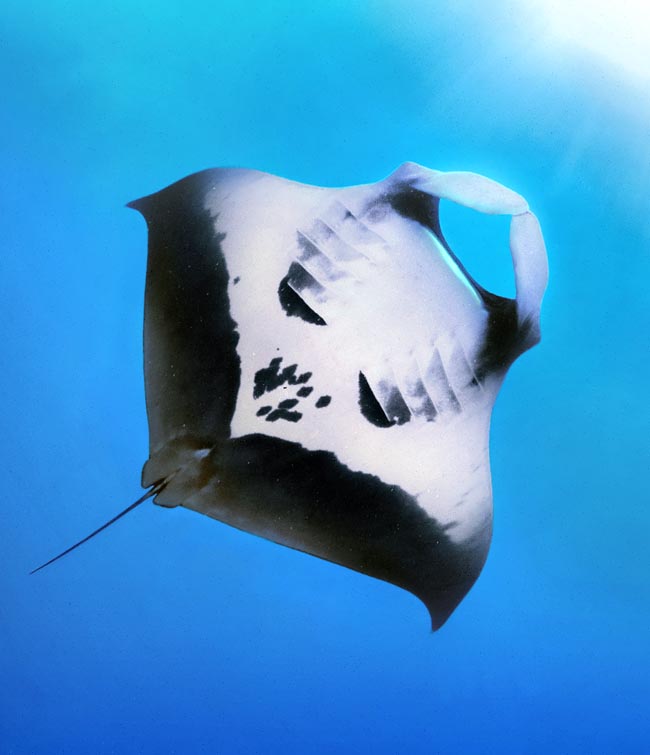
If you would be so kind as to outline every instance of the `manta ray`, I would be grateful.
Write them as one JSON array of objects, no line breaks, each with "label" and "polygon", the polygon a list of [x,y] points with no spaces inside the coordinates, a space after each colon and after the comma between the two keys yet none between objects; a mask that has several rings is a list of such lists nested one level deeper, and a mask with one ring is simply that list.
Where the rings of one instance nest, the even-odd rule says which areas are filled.
[{"label": "manta ray", "polygon": [[[345,188],[320,188],[249,169],[212,169],[193,174],[156,193],[128,204],[147,220],[148,240],[144,327],[144,369],[150,445],[141,480],[146,494],[82,543],[149,498],[162,507],[184,507],[259,536],[399,586],[417,596],[429,609],[433,630],[442,626],[475,582],[485,562],[492,534],[492,497],[489,458],[489,430],[492,407],[509,365],[540,340],[540,309],[549,271],[540,225],[522,196],[477,173],[435,171],[407,162],[381,182]],[[475,281],[446,242],[439,223],[439,199],[450,200],[483,213],[511,215],[510,245],[516,284],[515,300],[494,295]]]}]

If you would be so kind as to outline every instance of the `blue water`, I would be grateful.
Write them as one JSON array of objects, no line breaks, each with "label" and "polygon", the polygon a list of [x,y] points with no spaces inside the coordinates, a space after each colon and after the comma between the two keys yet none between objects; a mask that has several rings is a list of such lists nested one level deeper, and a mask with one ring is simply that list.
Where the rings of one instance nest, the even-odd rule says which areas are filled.
[{"label": "blue water", "polygon": [[[553,38],[528,2],[320,2],[300,7],[295,2],[167,2],[59,3],[4,1],[1,11],[1,197],[2,451],[0,654],[0,752],[12,753],[646,753],[650,734],[649,439],[650,111],[648,83],[633,80],[613,64]],[[144,506],[65,560],[30,578],[27,572],[105,521],[139,495],[139,472],[148,452],[140,348],[147,230],[139,216],[123,204],[204,167],[226,165],[253,167],[309,183],[335,186],[380,180],[406,159],[443,170],[466,169],[489,175],[527,196],[540,219],[549,251],[551,278],[543,313],[543,342],[513,366],[496,405],[491,436],[496,528],[488,563],[475,587],[441,631],[431,635],[425,608],[405,591],[239,532],[188,511]],[[471,273],[498,293],[512,293],[506,223],[443,207],[443,226]]]}]

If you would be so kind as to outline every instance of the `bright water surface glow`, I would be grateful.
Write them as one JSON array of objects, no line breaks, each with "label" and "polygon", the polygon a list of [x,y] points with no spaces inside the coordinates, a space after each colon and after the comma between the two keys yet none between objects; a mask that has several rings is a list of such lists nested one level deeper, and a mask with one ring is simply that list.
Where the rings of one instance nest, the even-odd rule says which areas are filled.
[{"label": "bright water surface glow", "polygon": [[565,40],[567,44],[577,44],[608,60],[615,65],[620,66],[631,74],[645,79],[650,78],[650,4],[645,0],[620,0],[616,2],[609,0],[543,0],[539,5],[540,11],[546,14],[553,33]]}]

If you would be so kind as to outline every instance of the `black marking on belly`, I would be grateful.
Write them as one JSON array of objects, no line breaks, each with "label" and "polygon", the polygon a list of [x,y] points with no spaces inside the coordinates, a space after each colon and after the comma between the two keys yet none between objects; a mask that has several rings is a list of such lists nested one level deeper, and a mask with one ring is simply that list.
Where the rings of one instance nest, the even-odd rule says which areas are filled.
[{"label": "black marking on belly", "polygon": [[261,397],[264,393],[272,391],[285,384],[290,385],[295,385],[307,383],[311,377],[312,372],[306,372],[296,376],[297,364],[292,364],[280,370],[280,366],[283,360],[283,357],[276,357],[270,361],[269,366],[258,370],[255,374],[254,380],[253,397],[257,398]]},{"label": "black marking on belly", "polygon": [[518,321],[515,301],[510,299],[498,296],[479,287],[479,292],[485,304],[489,315],[482,349],[478,357],[475,371],[476,375],[481,382],[491,373],[505,372],[512,363],[527,347],[525,346],[531,325],[530,321],[519,326]]},{"label": "black marking on belly", "polygon": [[328,323],[310,307],[306,303],[294,289],[302,290],[306,288],[313,288],[317,285],[314,279],[297,263],[291,263],[287,274],[281,281],[278,288],[278,299],[286,315],[290,317],[298,317],[307,323],[322,326]]},{"label": "black marking on belly", "polygon": [[358,402],[362,415],[372,424],[378,427],[386,428],[393,426],[395,422],[387,418],[385,413],[373,392],[364,374],[360,371],[359,376],[359,397]]},{"label": "black marking on belly", "polygon": [[147,221],[149,236],[144,338],[146,393],[151,449],[159,448],[170,439],[190,434],[209,442],[229,436],[240,384],[239,333],[231,312],[228,291],[230,276],[222,245],[228,231],[217,217],[204,208],[206,185],[210,180],[207,173],[199,173],[187,178],[159,192],[128,204],[141,212]]},{"label": "black marking on belly", "polygon": [[296,423],[303,417],[302,413],[295,411],[291,411],[283,408],[279,408],[274,410],[266,416],[266,421],[273,422],[281,419]]},{"label": "black marking on belly", "polygon": [[240,276],[236,276],[233,280],[233,284],[235,285],[239,283],[240,281]]},{"label": "black marking on belly", "polygon": [[[276,357],[270,361],[268,366],[257,371],[254,380],[253,396],[256,400],[266,393],[270,393],[281,387],[286,390],[287,386],[301,386],[296,394],[303,399],[313,391],[313,387],[305,385],[311,378],[312,372],[308,371],[297,375],[298,364],[293,364],[281,369],[283,357]],[[275,407],[266,405],[257,410],[256,416],[260,417],[264,416],[266,421],[273,422],[281,420],[297,423],[302,417],[302,413],[294,409],[299,405],[300,398],[282,398]]]},{"label": "black marking on belly", "polygon": [[316,408],[323,408],[328,406],[331,402],[331,396],[327,395],[322,395],[324,396],[319,397],[315,404]]},{"label": "black marking on belly", "polygon": [[399,425],[406,424],[411,418],[411,413],[400,392],[395,386],[385,386],[388,390],[388,397],[385,403],[385,411],[389,418]]},{"label": "black marking on belly", "polygon": [[213,516],[274,540],[392,583],[412,592],[425,602],[431,612],[434,628],[441,625],[466,593],[478,575],[487,555],[489,536],[481,535],[461,545],[451,540],[444,526],[419,506],[415,498],[396,485],[385,482],[375,475],[352,471],[328,451],[310,451],[298,444],[259,433],[241,437],[214,447],[205,461],[207,477],[212,485],[218,484],[219,495],[214,495]]},{"label": "black marking on belly", "polygon": [[388,203],[394,211],[403,217],[416,221],[434,233],[442,243],[446,246],[439,222],[439,198],[414,188],[406,183],[400,183],[394,187],[387,196],[382,197],[380,201]]}]

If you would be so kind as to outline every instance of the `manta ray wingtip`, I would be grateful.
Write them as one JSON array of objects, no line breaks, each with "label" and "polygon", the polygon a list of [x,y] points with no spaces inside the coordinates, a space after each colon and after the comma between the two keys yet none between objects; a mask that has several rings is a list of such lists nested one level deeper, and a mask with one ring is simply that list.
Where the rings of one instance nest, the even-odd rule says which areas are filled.
[{"label": "manta ray wingtip", "polygon": [[462,583],[440,590],[436,590],[433,594],[426,597],[419,596],[422,601],[428,610],[431,622],[431,632],[434,633],[441,629],[454,612],[465,596],[475,581],[473,579],[469,582]]},{"label": "manta ray wingtip", "polygon": [[126,203],[125,207],[136,210],[146,218],[150,215],[155,206],[156,193],[147,195],[128,202]]},{"label": "manta ray wingtip", "polygon": [[429,612],[431,624],[431,634],[436,633],[447,621],[455,609],[455,607],[448,611],[443,612],[437,609],[433,609],[427,605]]},{"label": "manta ray wingtip", "polygon": [[138,198],[140,199],[133,200],[126,203],[125,206],[130,209],[133,209],[141,213],[143,213],[145,203],[144,200],[146,198]]}]

